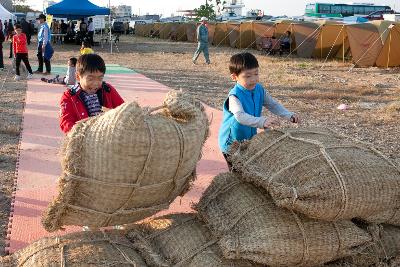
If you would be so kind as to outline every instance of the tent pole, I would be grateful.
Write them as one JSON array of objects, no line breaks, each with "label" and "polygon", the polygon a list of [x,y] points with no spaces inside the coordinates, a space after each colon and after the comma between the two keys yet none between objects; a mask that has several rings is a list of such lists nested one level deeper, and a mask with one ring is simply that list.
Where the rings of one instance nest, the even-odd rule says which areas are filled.
[{"label": "tent pole", "polygon": [[345,60],[344,58],[345,56],[345,39],[344,34],[343,32],[342,39],[342,51],[343,49],[342,54],[342,61],[344,64]]},{"label": "tent pole", "polygon": [[111,3],[110,5],[111,0],[109,0],[109,7],[110,11],[109,18],[109,30],[110,46],[110,51],[111,55],[113,53],[112,48],[113,44],[112,46],[112,32],[111,28],[112,30],[111,19]]},{"label": "tent pole", "polygon": [[323,57],[323,28],[321,31],[321,49],[320,47],[321,60]]},{"label": "tent pole", "polygon": [[293,25],[291,22],[290,27],[291,29],[290,40],[291,38],[290,43],[290,55],[292,52],[292,40],[293,36],[292,38],[293,34]]},{"label": "tent pole", "polygon": [[390,58],[391,48],[392,34],[392,30],[390,31],[389,40],[389,44],[388,53],[387,60],[387,64],[386,68],[389,68],[389,64]]}]

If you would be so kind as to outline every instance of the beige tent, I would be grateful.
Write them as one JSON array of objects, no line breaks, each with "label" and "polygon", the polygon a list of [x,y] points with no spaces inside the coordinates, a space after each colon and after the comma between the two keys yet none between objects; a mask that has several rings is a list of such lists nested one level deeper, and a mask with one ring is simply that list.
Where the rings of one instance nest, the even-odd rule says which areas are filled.
[{"label": "beige tent", "polygon": [[261,44],[262,38],[267,37],[273,37],[275,32],[275,23],[273,22],[262,22],[257,21],[253,22],[253,29],[255,41],[255,49],[256,47],[259,51],[261,48]]},{"label": "beige tent", "polygon": [[145,24],[143,28],[143,36],[147,36],[146,37],[150,36],[150,33],[153,28],[153,24]]},{"label": "beige tent", "polygon": [[394,24],[389,26],[389,31],[390,31],[387,38],[382,50],[381,51],[376,62],[376,65],[380,67],[396,67],[400,66],[400,48],[399,50],[400,44],[400,24]]},{"label": "beige tent", "polygon": [[171,30],[169,36],[169,38],[175,41],[183,41],[181,42],[187,41],[186,30],[185,24],[183,23],[176,22],[171,24]]},{"label": "beige tent", "polygon": [[296,49],[291,51],[296,51],[298,56],[306,58],[310,58],[313,54],[320,35],[320,31],[323,24],[316,23],[312,22],[305,22],[303,23],[297,23],[292,25],[292,30],[291,32],[294,37],[295,43],[297,44]]},{"label": "beige tent", "polygon": [[189,39],[187,39],[186,28],[185,23],[179,23],[178,29],[177,30],[178,36],[177,41],[185,42]]},{"label": "beige tent", "polygon": [[185,23],[186,32],[187,40],[190,42],[196,42],[197,40],[196,32],[197,28],[197,24],[193,22],[188,22],[190,23]]},{"label": "beige tent", "polygon": [[342,24],[334,23],[329,23],[325,22],[321,28],[318,39],[313,55],[314,58],[320,58],[322,59],[338,57],[344,59],[344,58],[349,47],[348,40],[346,32],[346,25]]},{"label": "beige tent", "polygon": [[239,40],[236,45],[237,48],[242,48],[246,49],[247,48],[251,48],[255,47],[255,35],[253,29],[253,22],[249,21],[248,21],[240,23],[240,26],[239,33],[240,31]]},{"label": "beige tent", "polygon": [[236,22],[227,22],[227,33],[229,41],[229,45],[234,48],[237,47],[237,44],[239,40],[240,34],[240,23]]},{"label": "beige tent", "polygon": [[163,39],[169,39],[170,37],[171,36],[173,23],[171,22],[167,22],[169,23],[162,23],[161,25],[160,34],[160,38]]},{"label": "beige tent", "polygon": [[345,25],[327,21],[319,21],[317,22],[313,22],[297,23],[292,25],[293,33],[295,40],[296,46],[295,50],[298,56],[308,58],[312,57],[324,59],[335,57],[339,51],[343,51],[340,55],[342,57],[343,52],[347,50],[342,48],[344,43],[346,47],[347,38]]},{"label": "beige tent", "polygon": [[162,28],[162,24],[158,22],[156,22],[155,24],[154,22],[152,29],[151,29],[153,32],[153,36],[158,37],[160,37],[160,32]]},{"label": "beige tent", "polygon": [[346,27],[352,56],[354,64],[358,66],[366,67],[375,65],[379,55],[389,34],[390,30],[389,27],[392,22],[386,21],[375,21],[373,22],[350,25]]},{"label": "beige tent", "polygon": [[141,37],[145,36],[145,28],[146,24],[138,24],[136,25],[135,26],[135,35],[138,36],[143,36]]},{"label": "beige tent", "polygon": [[214,33],[215,35],[216,24],[214,23],[210,23],[206,24],[208,25],[209,41],[209,44],[212,44],[213,43]]},{"label": "beige tent", "polygon": [[223,23],[225,22],[221,23],[217,23],[215,29],[213,41],[213,45],[218,46],[229,46],[230,44],[228,36],[227,37],[228,32],[227,23]]}]

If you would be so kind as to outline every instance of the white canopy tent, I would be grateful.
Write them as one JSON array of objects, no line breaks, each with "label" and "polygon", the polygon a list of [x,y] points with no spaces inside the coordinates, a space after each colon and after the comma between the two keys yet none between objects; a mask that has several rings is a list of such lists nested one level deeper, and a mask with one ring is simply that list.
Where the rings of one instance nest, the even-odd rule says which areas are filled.
[{"label": "white canopy tent", "polygon": [[3,24],[6,20],[8,21],[10,19],[15,20],[16,18],[16,16],[14,15],[6,9],[0,4],[0,18]]}]

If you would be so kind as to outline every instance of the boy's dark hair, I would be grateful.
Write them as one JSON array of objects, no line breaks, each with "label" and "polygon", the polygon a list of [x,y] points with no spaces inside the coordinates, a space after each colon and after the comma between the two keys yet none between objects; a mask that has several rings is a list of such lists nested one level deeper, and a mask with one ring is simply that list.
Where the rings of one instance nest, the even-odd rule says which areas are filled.
[{"label": "boy's dark hair", "polygon": [[77,62],[77,58],[73,57],[72,57],[68,60],[73,64],[71,65],[76,66]]},{"label": "boy's dark hair", "polygon": [[21,25],[19,24],[15,24],[14,27],[16,29],[22,29]]},{"label": "boy's dark hair", "polygon": [[81,55],[78,59],[76,67],[76,71],[81,75],[88,72],[91,73],[95,73],[93,72],[99,71],[105,74],[106,70],[105,62],[104,61],[99,55],[95,54],[84,54],[86,55]]},{"label": "boy's dark hair", "polygon": [[242,71],[257,68],[259,67],[258,61],[254,55],[248,52],[244,52],[246,53],[239,53],[232,56],[230,60],[229,69],[231,74],[239,75]]}]

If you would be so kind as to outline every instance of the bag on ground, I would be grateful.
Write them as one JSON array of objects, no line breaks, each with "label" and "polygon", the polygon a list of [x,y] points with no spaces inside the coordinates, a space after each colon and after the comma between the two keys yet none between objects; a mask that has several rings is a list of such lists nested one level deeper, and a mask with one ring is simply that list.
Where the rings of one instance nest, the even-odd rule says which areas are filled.
[{"label": "bag on ground", "polygon": [[167,95],[162,109],[157,113],[142,108],[135,103],[124,104],[101,115],[80,122],[68,133],[62,153],[63,157],[63,170],[59,183],[59,194],[45,212],[42,222],[46,230],[55,231],[65,225],[74,225],[100,227],[130,223],[146,218],[166,208],[178,196],[186,192],[195,178],[195,167],[201,156],[202,147],[208,135],[208,120],[203,107],[199,102],[180,92],[173,91]]},{"label": "bag on ground", "polygon": [[226,173],[215,177],[210,187],[206,190],[197,206],[198,214],[207,224],[215,236],[222,237],[218,243],[225,257],[231,259],[246,259],[270,266],[314,266],[352,255],[370,243],[371,237],[364,231],[350,221],[328,222],[311,219],[288,210],[277,207],[264,189],[258,188],[253,184],[242,181],[236,173]]},{"label": "bag on ground", "polygon": [[264,188],[269,192],[277,205],[286,208],[302,213],[312,218],[332,221],[357,218],[376,223],[383,223],[400,225],[400,169],[378,151],[367,144],[359,142],[325,129],[289,129],[282,131],[269,131],[258,134],[250,141],[233,145],[231,151],[231,158],[235,169],[241,172],[246,180]]},{"label": "bag on ground", "polygon": [[147,266],[141,256],[136,252],[131,243],[122,233],[117,231],[103,232],[98,231],[96,232],[89,231],[70,234],[64,236],[48,237],[39,240],[20,250],[9,256],[0,257],[0,266],[5,267],[35,267],[39,266],[43,267],[62,266],[80,267],[85,266],[110,266],[131,267],[129,266],[143,267]]},{"label": "bag on ground", "polygon": [[259,265],[243,260],[228,260],[223,258],[216,239],[202,222],[197,219],[195,214],[173,214],[154,219],[135,226],[129,230],[127,236],[131,241],[149,266],[154,267],[174,266],[197,267],[244,267],[257,266]]}]

